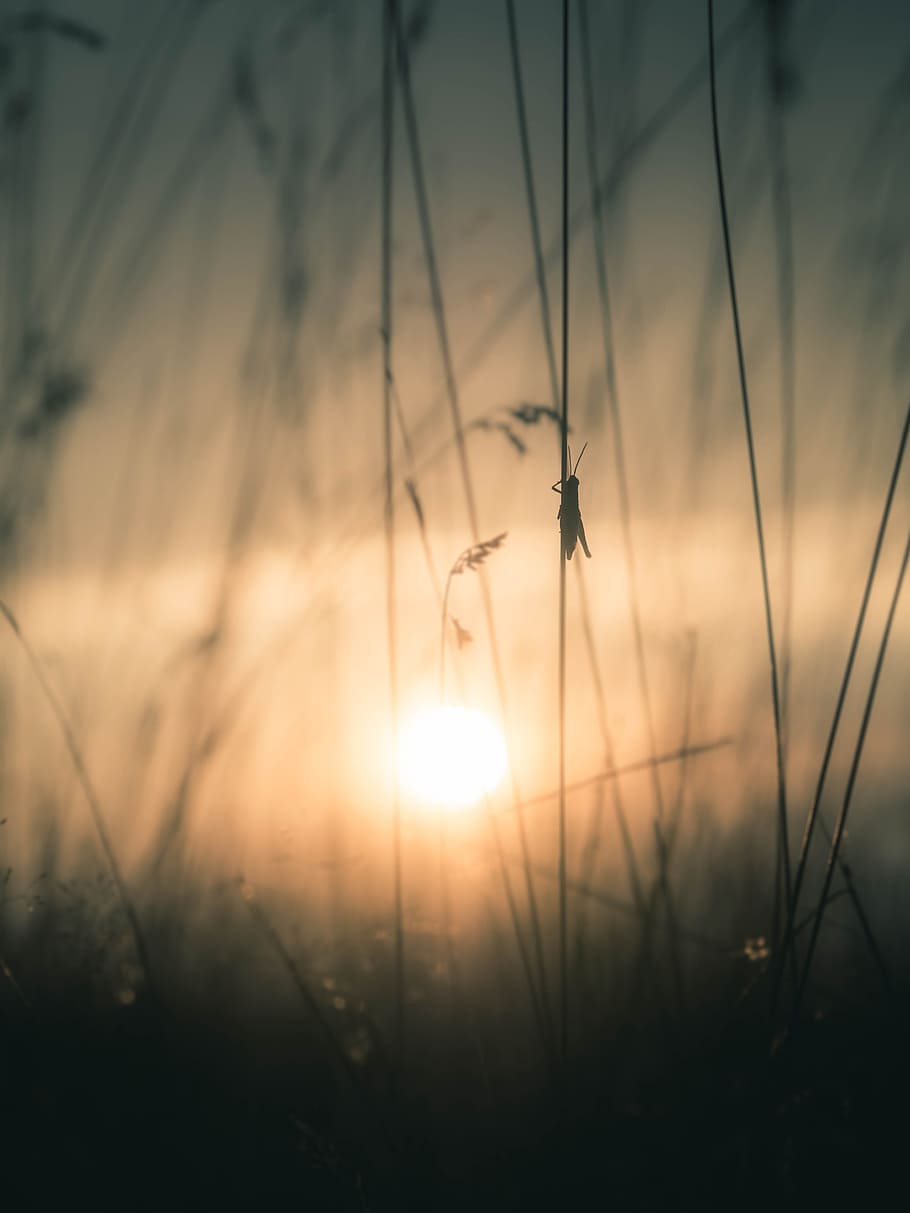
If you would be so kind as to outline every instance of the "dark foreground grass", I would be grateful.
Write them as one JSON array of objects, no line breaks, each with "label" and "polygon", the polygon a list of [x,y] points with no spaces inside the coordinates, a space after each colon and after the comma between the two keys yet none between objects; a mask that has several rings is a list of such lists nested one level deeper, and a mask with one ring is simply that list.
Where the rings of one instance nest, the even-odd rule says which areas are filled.
[{"label": "dark foreground grass", "polygon": [[367,1064],[356,1088],[335,1063],[305,1009],[265,988],[231,998],[202,981],[193,997],[163,1003],[141,996],[130,1005],[102,1004],[86,982],[31,982],[29,1007],[5,987],[0,1004],[0,1146],[6,1207],[13,1209],[424,1208],[796,1209],[877,1207],[901,1171],[910,1052],[899,1024],[884,1018],[876,988],[828,992],[825,1015],[807,1020],[787,1041],[770,1051],[766,1027],[767,985],[760,980],[741,1001],[730,996],[742,972],[723,983],[695,990],[685,1018],[663,1019],[646,997],[614,1023],[590,1021],[577,1033],[564,1077],[508,1063],[512,1043],[485,1011],[487,991],[476,992],[474,1024],[489,1064],[489,1083],[481,1082],[465,1030],[465,1008],[444,997],[409,1014],[408,1056]]}]

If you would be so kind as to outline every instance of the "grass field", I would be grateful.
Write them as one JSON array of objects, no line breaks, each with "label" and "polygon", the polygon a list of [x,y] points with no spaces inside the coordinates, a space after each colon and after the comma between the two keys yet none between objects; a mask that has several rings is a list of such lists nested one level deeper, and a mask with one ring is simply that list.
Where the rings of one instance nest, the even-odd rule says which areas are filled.
[{"label": "grass field", "polygon": [[[877,1208],[900,1184],[908,1052],[907,608],[903,590],[910,508],[903,454],[910,422],[905,143],[910,22],[897,3],[577,1],[262,3],[64,1],[0,9],[0,1157],[10,1208],[391,1208]],[[444,772],[457,713],[398,764],[399,738],[442,703],[479,713],[503,743],[502,769],[480,795],[457,790],[485,772],[464,739]],[[562,561],[557,510],[576,529],[570,475],[579,456],[577,492],[588,547]]]}]

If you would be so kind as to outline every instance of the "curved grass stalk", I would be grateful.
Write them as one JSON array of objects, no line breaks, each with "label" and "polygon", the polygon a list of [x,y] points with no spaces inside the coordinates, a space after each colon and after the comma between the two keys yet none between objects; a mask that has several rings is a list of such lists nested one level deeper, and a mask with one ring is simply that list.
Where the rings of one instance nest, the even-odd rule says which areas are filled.
[{"label": "curved grass stalk", "polygon": [[152,972],[147,945],[136,908],[122,873],[100,803],[89,776],[85,760],[62,702],[51,685],[37,656],[24,635],[12,610],[0,599],[0,613],[6,620],[25,655],[46,700],[56,720],[70,756],[74,770],[86,800],[93,823],[105,856],[132,933],[138,959],[143,970],[148,990],[152,990]]}]

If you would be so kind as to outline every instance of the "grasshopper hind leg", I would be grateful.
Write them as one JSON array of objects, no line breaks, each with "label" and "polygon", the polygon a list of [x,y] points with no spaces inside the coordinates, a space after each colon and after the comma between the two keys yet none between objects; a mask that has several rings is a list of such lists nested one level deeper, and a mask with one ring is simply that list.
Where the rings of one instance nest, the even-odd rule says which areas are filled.
[{"label": "grasshopper hind leg", "polygon": [[580,515],[579,514],[578,523],[578,537],[581,543],[584,552],[587,558],[591,559],[591,553],[588,547],[583,523]]}]

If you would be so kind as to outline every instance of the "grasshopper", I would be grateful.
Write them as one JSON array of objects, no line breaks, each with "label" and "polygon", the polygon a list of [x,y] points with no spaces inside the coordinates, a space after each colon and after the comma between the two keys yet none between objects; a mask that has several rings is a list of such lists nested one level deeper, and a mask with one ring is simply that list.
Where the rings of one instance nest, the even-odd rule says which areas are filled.
[{"label": "grasshopper", "polygon": [[[561,480],[552,485],[552,491],[563,494],[557,517],[560,523],[561,546],[563,554],[567,560],[571,560],[579,538],[586,557],[591,558],[591,553],[588,547],[579,505],[579,482],[576,472],[587,446],[587,441],[574,465],[571,475],[566,479],[564,489]],[[569,449],[569,463],[571,463],[571,453]]]}]

